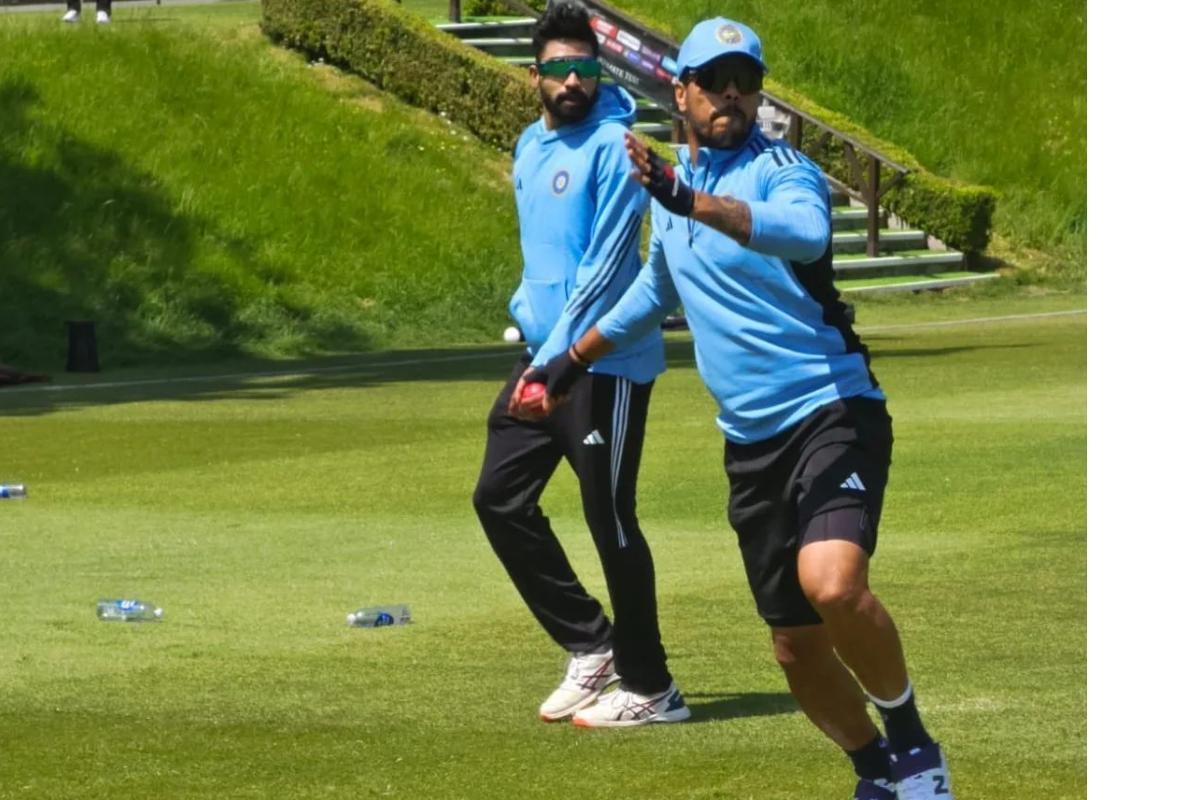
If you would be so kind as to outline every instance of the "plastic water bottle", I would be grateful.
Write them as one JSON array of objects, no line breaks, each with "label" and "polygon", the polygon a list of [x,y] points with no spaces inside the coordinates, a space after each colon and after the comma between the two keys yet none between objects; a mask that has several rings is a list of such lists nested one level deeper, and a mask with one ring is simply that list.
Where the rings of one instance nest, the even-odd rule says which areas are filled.
[{"label": "plastic water bottle", "polygon": [[363,608],[347,615],[347,623],[352,627],[378,627],[394,625],[403,625],[411,622],[411,613],[408,605],[391,605],[385,606]]},{"label": "plastic water bottle", "polygon": [[27,490],[25,484],[0,484],[0,499],[25,499],[27,496]]},{"label": "plastic water bottle", "polygon": [[103,621],[149,622],[162,620],[163,610],[152,603],[134,599],[101,599],[97,604],[96,612],[99,619]]}]

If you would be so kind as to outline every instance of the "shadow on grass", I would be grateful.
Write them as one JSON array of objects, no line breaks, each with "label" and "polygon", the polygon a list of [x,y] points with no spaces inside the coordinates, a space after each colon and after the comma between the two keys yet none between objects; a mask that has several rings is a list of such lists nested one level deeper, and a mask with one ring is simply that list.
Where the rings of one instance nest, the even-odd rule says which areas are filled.
[{"label": "shadow on grass", "polygon": [[[273,287],[273,268],[259,259],[255,244],[222,231],[219,224],[186,210],[187,199],[172,196],[154,175],[140,170],[117,154],[86,142],[45,112],[38,89],[25,78],[11,78],[0,84],[0,361],[31,370],[65,362],[67,319],[95,319],[103,364],[210,362],[244,353],[244,342],[268,340],[282,327],[293,327],[307,352],[367,350],[370,338],[347,320],[317,312]],[[260,307],[255,315],[246,312],[249,301]]]},{"label": "shadow on grass", "polygon": [[1015,343],[921,348],[917,349],[888,349],[877,340],[871,346],[871,361],[880,361],[897,358],[924,358],[939,357],[983,351],[998,350],[1016,350],[1028,348],[1034,345],[1026,343]]},{"label": "shadow on grass", "polygon": [[750,693],[686,693],[686,700],[692,712],[691,723],[717,722],[730,719],[788,714],[799,714],[799,709],[794,699],[789,693],[774,693],[752,692]]},{"label": "shadow on grass", "polygon": [[[519,346],[505,346],[416,349],[298,360],[234,359],[189,369],[126,370],[100,376],[60,376],[57,383],[0,387],[0,416],[36,416],[64,409],[140,402],[236,399],[268,401],[282,399],[301,392],[328,389],[367,388],[396,383],[472,381],[492,382],[485,393],[489,401],[502,385],[521,351]],[[1028,345],[984,345],[980,346],[933,348],[922,350],[882,350],[872,358],[944,356],[981,349],[1024,347]],[[665,345],[669,369],[695,369],[694,352],[691,340],[674,338]]]},{"label": "shadow on grass", "polygon": [[[394,383],[428,381],[481,381],[495,383],[484,392],[489,402],[499,390],[519,356],[519,349],[510,345],[505,347],[422,349],[293,361],[239,360],[196,371],[165,374],[163,370],[130,372],[109,377],[71,378],[69,382],[0,388],[0,416],[35,416],[71,408],[115,405],[138,402],[236,399],[272,401],[302,392],[326,389],[368,388]],[[481,420],[487,411],[487,402],[481,405]]]}]

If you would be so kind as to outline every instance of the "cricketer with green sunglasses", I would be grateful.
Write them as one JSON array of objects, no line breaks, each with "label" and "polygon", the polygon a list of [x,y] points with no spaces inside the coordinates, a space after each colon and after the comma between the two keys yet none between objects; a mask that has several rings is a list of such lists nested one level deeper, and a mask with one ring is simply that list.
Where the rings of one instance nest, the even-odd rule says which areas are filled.
[{"label": "cricketer with green sunglasses", "polygon": [[596,58],[583,58],[567,57],[565,58],[556,58],[541,62],[537,66],[538,72],[541,76],[564,80],[573,72],[581,79],[598,79],[601,73],[601,64]]},{"label": "cricketer with green sunglasses", "polygon": [[[512,173],[523,268],[508,310],[526,342],[489,412],[483,463],[472,501],[487,539],[532,615],[548,635],[548,665],[559,661],[549,650],[572,655],[561,681],[546,675],[548,695],[536,711],[545,722],[570,720],[580,727],[618,727],[685,720],[690,713],[668,667],[658,623],[654,560],[636,514],[637,484],[652,386],[666,365],[662,337],[658,326],[573,377],[573,400],[551,414],[524,389],[537,383],[538,369],[613,306],[639,275],[642,222],[650,197],[631,176],[624,138],[636,119],[637,101],[616,82],[600,81],[599,42],[586,7],[555,0],[534,26],[527,85],[540,97],[542,114],[521,133],[514,147]],[[605,578],[609,602],[603,603],[586,591],[539,504],[543,488],[564,460],[576,474],[583,515],[575,524],[587,524]],[[639,708],[637,719],[626,719],[626,708]]]}]

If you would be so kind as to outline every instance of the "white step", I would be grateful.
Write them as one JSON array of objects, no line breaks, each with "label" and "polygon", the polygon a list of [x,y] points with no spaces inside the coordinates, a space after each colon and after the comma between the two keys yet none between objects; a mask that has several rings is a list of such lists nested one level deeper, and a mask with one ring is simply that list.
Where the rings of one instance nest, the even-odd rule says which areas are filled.
[{"label": "white step", "polygon": [[[887,249],[917,249],[924,248],[927,243],[924,231],[916,229],[880,229],[878,239],[879,245]],[[842,252],[864,252],[868,242],[868,233],[864,230],[853,230],[851,231],[835,231],[832,237],[835,250]]]},{"label": "white step", "polygon": [[532,47],[532,38],[500,37],[493,37],[491,38],[464,38],[460,40],[463,44],[486,50],[491,47],[512,46]]},{"label": "white step", "polygon": [[847,277],[859,272],[877,271],[882,269],[925,268],[936,266],[957,266],[963,262],[963,255],[960,251],[925,251],[920,253],[892,254],[873,257],[854,255],[833,256],[833,267],[838,274]]},{"label": "white step", "polygon": [[444,23],[436,26],[441,30],[452,35],[460,37],[477,34],[483,35],[496,34],[502,32],[514,32],[520,34],[528,34],[536,24],[537,20],[532,18],[521,18],[517,19],[489,22],[478,22]]},{"label": "white step", "polygon": [[876,286],[848,287],[844,288],[839,286],[839,290],[842,294],[859,293],[868,293],[909,292],[937,290],[966,286],[1000,277],[995,273],[982,273],[977,275],[943,279],[920,280]]}]

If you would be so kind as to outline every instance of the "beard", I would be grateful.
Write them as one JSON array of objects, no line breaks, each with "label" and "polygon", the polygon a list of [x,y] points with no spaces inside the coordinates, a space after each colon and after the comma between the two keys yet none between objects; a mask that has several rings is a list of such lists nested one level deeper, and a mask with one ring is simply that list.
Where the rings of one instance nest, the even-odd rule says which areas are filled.
[{"label": "beard", "polygon": [[557,124],[568,124],[580,121],[587,117],[595,103],[598,92],[590,96],[581,90],[569,89],[564,89],[555,95],[550,95],[543,86],[540,90],[542,103],[547,112],[553,117]]},{"label": "beard", "polygon": [[[698,125],[693,119],[692,125],[700,146],[716,149],[735,149],[742,144],[751,132],[754,120],[747,118],[740,108],[729,107],[713,113],[709,119]],[[717,124],[718,120],[724,120],[724,124],[718,131]]]}]

